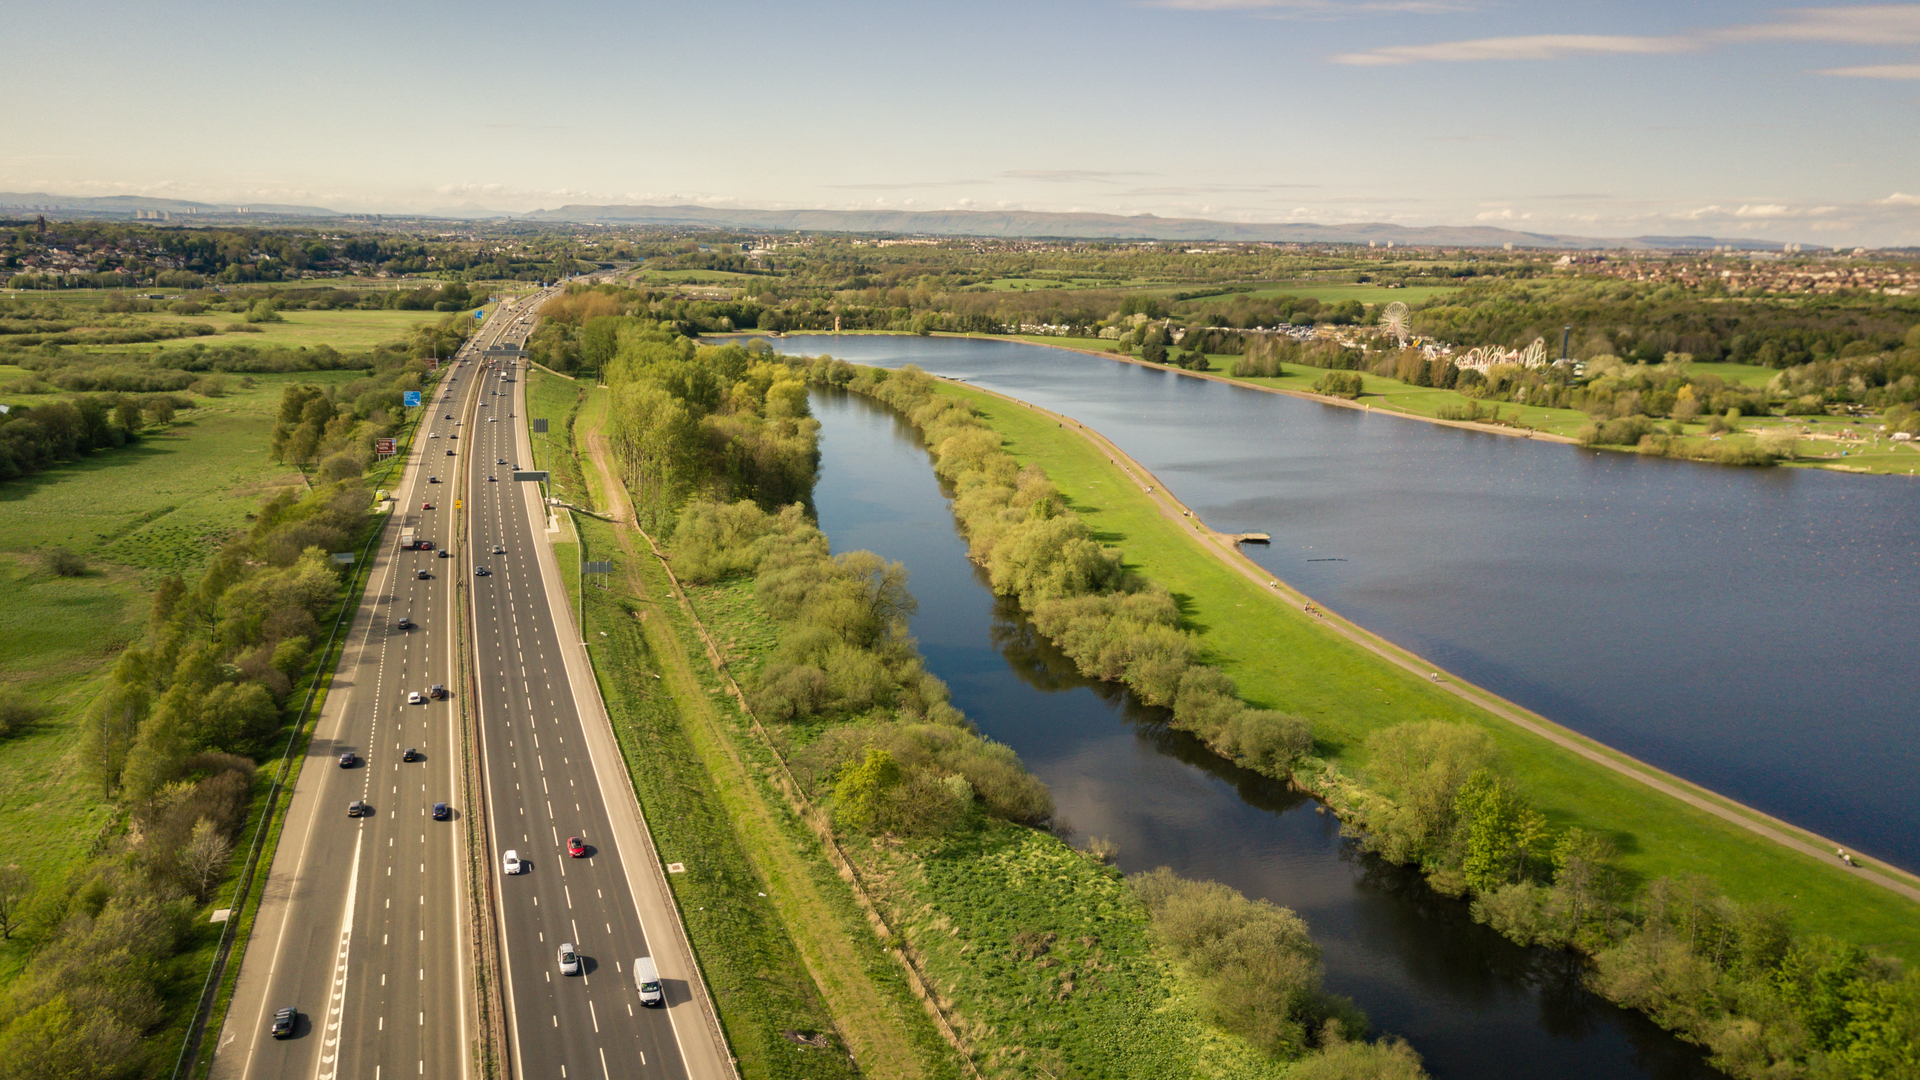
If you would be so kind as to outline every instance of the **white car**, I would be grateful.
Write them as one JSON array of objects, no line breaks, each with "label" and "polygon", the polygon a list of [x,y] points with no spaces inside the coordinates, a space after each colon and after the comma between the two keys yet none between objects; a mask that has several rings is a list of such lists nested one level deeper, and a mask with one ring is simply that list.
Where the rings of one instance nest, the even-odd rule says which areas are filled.
[{"label": "white car", "polygon": [[516,850],[509,850],[504,853],[503,862],[503,872],[508,875],[519,875],[522,871],[522,864]]},{"label": "white car", "polygon": [[421,704],[424,700],[422,694],[416,690],[408,693],[408,704]]},{"label": "white car", "polygon": [[560,969],[563,975],[574,975],[580,972],[580,960],[571,943],[565,943],[560,946],[558,952],[558,960]]}]

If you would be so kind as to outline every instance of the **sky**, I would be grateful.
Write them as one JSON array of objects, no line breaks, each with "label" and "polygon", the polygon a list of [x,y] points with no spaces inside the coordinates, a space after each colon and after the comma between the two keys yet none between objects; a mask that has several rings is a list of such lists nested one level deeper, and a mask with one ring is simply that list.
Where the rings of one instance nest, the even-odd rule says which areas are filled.
[{"label": "sky", "polygon": [[406,213],[462,208],[517,212],[576,203],[694,204],[769,208],[1024,209],[1283,222],[1484,225],[1581,236],[1705,235],[1848,247],[1920,245],[1920,4],[1784,6],[1718,0],[969,0],[965,3],[576,0],[511,5],[485,1],[100,3],[18,5],[8,14],[9,62],[0,72],[0,191],[316,205],[349,212]]}]

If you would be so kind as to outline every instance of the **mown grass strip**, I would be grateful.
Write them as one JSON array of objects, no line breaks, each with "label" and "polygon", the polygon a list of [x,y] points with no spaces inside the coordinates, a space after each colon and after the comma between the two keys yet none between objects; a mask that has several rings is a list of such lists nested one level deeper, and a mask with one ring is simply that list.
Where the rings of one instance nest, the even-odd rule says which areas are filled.
[{"label": "mown grass strip", "polygon": [[1393,724],[1431,718],[1464,719],[1486,728],[1500,747],[1513,779],[1558,827],[1577,825],[1611,835],[1619,846],[1623,868],[1638,878],[1703,873],[1741,903],[1778,902],[1794,913],[1798,926],[1920,961],[1920,923],[1913,904],[1845,871],[1758,838],[1741,827],[1662,795],[1499,719],[1343,638],[1326,624],[1284,603],[1199,546],[1209,543],[1164,517],[1147,493],[1078,432],[1058,426],[1053,417],[970,388],[947,384],[939,390],[971,401],[1019,460],[1038,463],[1103,540],[1124,550],[1128,564],[1180,597],[1188,623],[1201,629],[1208,661],[1229,673],[1252,704],[1302,715],[1313,721],[1319,754],[1354,776],[1364,771],[1366,735]]}]

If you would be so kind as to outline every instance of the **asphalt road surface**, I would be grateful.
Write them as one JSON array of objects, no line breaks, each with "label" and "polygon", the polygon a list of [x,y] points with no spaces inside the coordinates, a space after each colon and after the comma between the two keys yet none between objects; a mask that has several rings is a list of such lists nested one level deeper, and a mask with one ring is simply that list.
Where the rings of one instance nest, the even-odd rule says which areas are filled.
[{"label": "asphalt road surface", "polygon": [[[624,828],[634,817],[623,814],[624,766],[604,739],[593,745],[588,724],[606,727],[578,659],[574,624],[544,534],[548,522],[536,482],[512,480],[515,467],[531,469],[521,373],[507,366],[495,375],[476,412],[476,464],[469,481],[473,561],[490,572],[473,578],[478,701],[500,896],[503,950],[516,1075],[524,1077],[668,1078],[720,1075],[693,989],[669,962],[660,962],[668,1007],[651,1009],[640,1004],[632,962],[655,953],[635,897],[651,883],[651,852]],[[572,944],[582,960],[579,975],[563,975],[557,957],[562,944]],[[504,874],[504,851],[515,850],[523,863],[518,875]],[[566,842],[580,837],[586,853],[570,857]],[[685,1059],[695,1054],[707,1068],[690,1070]]]},{"label": "asphalt road surface", "polygon": [[[469,1080],[475,1076],[467,1003],[476,991],[464,932],[468,923],[457,796],[456,582],[472,586],[472,630],[481,750],[495,850],[483,860],[496,877],[514,1077],[651,1077],[720,1080],[734,1076],[587,667],[552,553],[536,484],[512,481],[513,464],[531,467],[522,379],[510,364],[488,365],[485,346],[525,340],[537,299],[497,310],[432,392],[365,594],[295,791],[212,1070],[218,1080],[432,1077]],[[666,1007],[643,1007],[633,977],[633,960],[653,956],[663,977]],[[300,1012],[293,1038],[274,1040],[267,1032],[274,1010],[291,1004]],[[441,557],[456,512],[469,514],[466,549]],[[579,975],[561,974],[560,945],[573,944],[583,961]],[[435,544],[433,551],[400,550],[400,533],[409,527]],[[518,851],[525,872],[510,877],[501,872],[504,850]],[[448,699],[407,702],[436,683],[448,688]],[[356,798],[370,805],[368,816],[349,819],[346,807]],[[451,803],[450,820],[431,819],[435,802]],[[585,841],[582,857],[568,856],[569,837]]]},{"label": "asphalt road surface", "polygon": [[[429,395],[415,444],[394,495],[398,508],[376,551],[367,589],[295,789],[226,1025],[216,1044],[213,1076],[242,1078],[431,1077],[465,1080],[472,1072],[466,1002],[472,994],[457,816],[465,811],[454,796],[458,734],[454,699],[407,701],[437,683],[455,690],[453,584],[469,560],[437,557],[450,535],[459,459],[445,452],[471,440],[471,422],[455,425],[481,388],[479,349],[505,335],[525,336],[505,311],[496,313]],[[275,1040],[267,1034],[274,1010],[291,1005],[300,1013],[293,1038]],[[435,551],[401,551],[397,545],[405,527],[435,542]],[[450,802],[454,820],[433,821],[429,810],[435,802]],[[347,806],[357,798],[371,807],[368,816],[349,818]],[[414,763],[400,760],[408,747],[419,751]],[[338,764],[343,752],[356,757],[351,768]],[[408,631],[396,626],[403,615],[416,625]]]}]

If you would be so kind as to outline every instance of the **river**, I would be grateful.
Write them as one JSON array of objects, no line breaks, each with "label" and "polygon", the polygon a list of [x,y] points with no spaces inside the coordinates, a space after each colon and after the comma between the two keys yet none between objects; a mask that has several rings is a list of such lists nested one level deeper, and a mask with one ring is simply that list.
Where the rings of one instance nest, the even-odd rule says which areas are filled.
[{"label": "river", "polygon": [[1583,450],[1347,409],[1025,343],[957,338],[788,335],[779,348],[893,368],[910,363],[1070,415],[1101,431],[1160,478],[1212,528],[1271,533],[1273,545],[1245,549],[1256,562],[1342,615],[1472,682],[1618,749],[1871,855],[1920,869],[1920,683],[1909,675],[1920,634],[1920,482],[1798,469],[1744,469]]},{"label": "river", "polygon": [[989,736],[1010,745],[1052,789],[1060,815],[1084,837],[1106,836],[1119,846],[1119,867],[1131,873],[1164,865],[1188,876],[1218,880],[1300,912],[1324,950],[1328,988],[1353,998],[1381,1031],[1409,1038],[1437,1078],[1520,1080],[1548,1076],[1584,1080],[1629,1077],[1687,1080],[1719,1076],[1696,1051],[1642,1018],[1585,992],[1575,962],[1565,953],[1517,947],[1471,921],[1464,904],[1435,895],[1415,875],[1354,852],[1332,817],[1279,783],[1225,763],[1115,686],[1087,680],[1006,601],[996,599],[969,560],[926,452],[914,432],[888,409],[852,394],[816,390],[811,400],[822,425],[822,474],[814,492],[819,521],[837,551],[865,548],[907,564],[919,609],[911,624],[930,669],[951,685],[955,703]]}]

